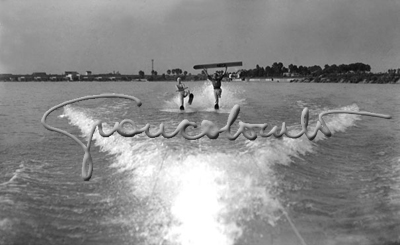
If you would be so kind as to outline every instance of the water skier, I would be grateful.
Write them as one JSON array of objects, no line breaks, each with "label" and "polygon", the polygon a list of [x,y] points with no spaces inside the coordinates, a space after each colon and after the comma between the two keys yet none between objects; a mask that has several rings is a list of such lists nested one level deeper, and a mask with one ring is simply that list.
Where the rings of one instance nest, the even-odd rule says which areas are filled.
[{"label": "water skier", "polygon": [[215,104],[214,108],[217,109],[219,109],[219,98],[221,98],[222,91],[221,87],[221,83],[223,78],[226,74],[227,70],[227,66],[226,65],[225,70],[222,75],[219,75],[217,70],[212,77],[208,74],[206,69],[203,69],[207,77],[207,81],[208,80],[212,83],[214,90]]}]

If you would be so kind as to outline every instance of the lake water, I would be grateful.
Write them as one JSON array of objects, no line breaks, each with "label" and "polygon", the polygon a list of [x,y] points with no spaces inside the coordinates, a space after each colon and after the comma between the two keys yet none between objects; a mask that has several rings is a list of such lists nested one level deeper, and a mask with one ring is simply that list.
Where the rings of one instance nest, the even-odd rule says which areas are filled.
[{"label": "lake water", "polygon": [[[219,112],[214,111],[212,88],[206,81],[186,82],[195,96],[192,106],[187,105],[185,113],[179,112],[179,102],[174,83],[169,82],[33,83],[0,83],[0,244],[194,244],[198,245],[259,244],[338,244],[400,244],[400,86],[395,84],[303,84],[260,82],[238,82],[224,83]],[[304,136],[298,139],[263,137],[251,141],[241,136],[233,142],[223,133],[215,140],[204,137],[198,140],[187,140],[180,135],[170,139],[160,137],[151,139],[143,133],[132,138],[125,138],[116,133],[108,138],[101,137],[96,129],[90,151],[94,162],[94,171],[90,182],[81,179],[81,166],[84,153],[81,146],[65,135],[46,130],[39,121],[48,109],[67,100],[101,93],[118,93],[135,96],[143,102],[142,107],[127,99],[100,99],[80,102],[58,109],[48,117],[47,123],[75,135],[86,145],[93,124],[98,120],[104,120],[107,129],[124,119],[131,119],[140,127],[149,122],[153,131],[163,122],[167,132],[172,132],[182,120],[187,119],[200,125],[203,120],[208,120],[221,127],[225,125],[231,108],[235,105],[240,105],[239,118],[232,127],[232,132],[236,132],[239,120],[253,124],[269,123],[268,130],[285,122],[291,132],[300,130],[301,111],[306,107],[310,110],[310,128],[315,127],[319,112],[331,110],[365,111],[391,115],[392,119],[342,114],[329,115],[324,118],[333,135],[329,138],[320,133],[312,142]],[[188,128],[188,132],[199,133],[199,129]]]}]

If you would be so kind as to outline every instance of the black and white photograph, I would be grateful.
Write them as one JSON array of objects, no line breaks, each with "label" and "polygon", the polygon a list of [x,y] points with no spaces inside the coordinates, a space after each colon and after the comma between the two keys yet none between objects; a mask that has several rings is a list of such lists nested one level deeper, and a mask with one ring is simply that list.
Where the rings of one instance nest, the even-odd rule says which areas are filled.
[{"label": "black and white photograph", "polygon": [[44,245],[49,244],[122,245],[400,245],[400,0],[67,0],[0,0],[0,245]]}]

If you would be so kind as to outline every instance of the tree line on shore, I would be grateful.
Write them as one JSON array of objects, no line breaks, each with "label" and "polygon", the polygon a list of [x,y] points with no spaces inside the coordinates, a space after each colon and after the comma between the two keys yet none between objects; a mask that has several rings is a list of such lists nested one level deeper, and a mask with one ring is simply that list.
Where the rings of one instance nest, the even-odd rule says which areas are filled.
[{"label": "tree line on shore", "polygon": [[[252,69],[242,69],[235,72],[237,78],[244,80],[250,78],[266,78],[270,77],[279,78],[293,78],[290,82],[312,82],[316,83],[323,82],[363,83],[396,83],[400,78],[400,69],[389,69],[387,73],[371,73],[371,66],[360,62],[348,64],[342,64],[338,65],[334,64],[330,65],[327,64],[323,67],[317,65],[309,66],[299,66],[291,64],[287,67],[284,66],[282,62],[275,62],[270,66],[262,67],[258,65]],[[184,80],[203,80],[207,78],[203,71],[199,74],[195,75],[183,71],[179,68],[170,70],[167,70],[167,74],[157,75],[157,72],[153,71],[151,76],[145,76],[144,71],[139,72],[140,77],[146,78],[150,81],[163,81],[174,80],[178,77],[180,77]]]},{"label": "tree line on shore", "polygon": [[[242,69],[237,72],[241,78],[245,78],[282,77],[286,77],[291,76],[295,77],[310,76],[310,75],[315,76],[331,74],[341,74],[351,72],[357,73],[366,72],[370,72],[371,68],[370,65],[365,64],[361,63],[343,64],[339,65],[334,64],[330,66],[331,65],[326,64],[323,68],[317,65],[306,67],[308,66],[299,66],[291,64],[287,67],[284,66],[282,62],[275,62],[270,66],[262,67],[258,65],[253,69]],[[158,75],[158,72],[153,70],[150,76],[146,76],[142,70],[139,71],[139,77],[148,79],[153,80],[166,80],[173,79],[179,76],[185,78],[188,76],[193,80],[201,79],[205,79],[205,75],[203,71],[199,74],[193,76],[192,74],[186,71],[182,72],[182,69],[178,68],[173,69],[168,69],[166,74]]]},{"label": "tree line on shore", "polygon": [[[282,62],[275,62],[270,66],[263,67],[258,65],[253,69],[242,69],[236,72],[234,72],[239,74],[241,78],[286,77],[301,77],[310,76],[333,75],[351,73],[366,73],[371,71],[371,66],[367,64],[361,63],[342,64],[338,65],[334,64],[330,65],[326,64],[323,68],[317,65],[311,66],[299,66],[291,64],[287,67],[284,66]],[[167,74],[158,75],[157,71],[152,71],[151,77],[158,80],[158,78],[173,78],[179,76],[184,77],[188,76],[192,78],[195,76],[201,79],[205,77],[203,70],[200,74],[194,75],[194,76],[186,71],[182,72],[181,68],[176,68],[167,70]],[[143,71],[139,71],[139,76],[145,79],[146,75]],[[387,72],[392,73],[397,71],[396,70],[392,69]],[[400,70],[396,72],[400,73]]]},{"label": "tree line on shore", "polygon": [[241,76],[246,77],[277,77],[298,76],[296,77],[305,76],[316,76],[332,74],[342,74],[351,72],[356,73],[361,73],[370,72],[371,68],[369,64],[358,63],[335,65],[337,64],[330,65],[326,64],[323,68],[317,65],[311,66],[299,66],[291,64],[286,68],[281,62],[274,62],[271,66],[261,67],[258,65],[253,69],[245,70],[241,70]]}]

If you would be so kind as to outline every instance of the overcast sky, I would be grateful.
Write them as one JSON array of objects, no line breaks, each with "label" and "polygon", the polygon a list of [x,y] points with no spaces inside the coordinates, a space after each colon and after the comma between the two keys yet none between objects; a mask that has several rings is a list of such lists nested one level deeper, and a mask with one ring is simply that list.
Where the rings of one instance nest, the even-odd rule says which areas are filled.
[{"label": "overcast sky", "polygon": [[65,71],[77,71],[81,73],[90,70],[94,73],[105,73],[116,71],[126,74],[138,74],[139,69],[149,74],[151,70],[151,59],[154,59],[154,68],[159,74],[166,73],[167,69],[179,68],[190,73],[198,73],[191,68],[196,64],[235,61],[243,61],[245,69],[254,68],[257,64],[264,67],[276,62],[282,62],[286,67],[290,64],[310,66],[315,65],[347,64],[357,62],[369,64],[374,72],[385,71],[391,68],[400,68],[400,0],[395,0],[0,0],[0,73],[29,74],[33,72],[43,72],[61,74]]}]

